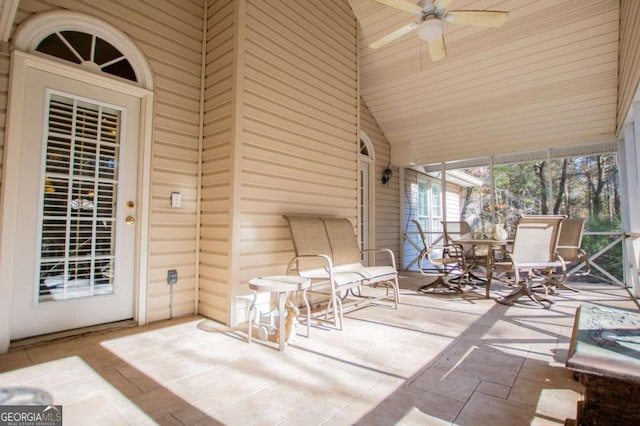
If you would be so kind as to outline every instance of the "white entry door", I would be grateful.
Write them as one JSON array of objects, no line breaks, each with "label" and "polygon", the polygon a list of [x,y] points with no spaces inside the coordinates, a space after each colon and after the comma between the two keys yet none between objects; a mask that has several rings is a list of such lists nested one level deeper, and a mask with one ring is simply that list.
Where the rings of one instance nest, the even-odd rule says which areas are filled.
[{"label": "white entry door", "polygon": [[19,213],[17,218],[11,323],[11,340],[20,338],[132,318],[134,313],[137,177],[140,102],[139,98],[37,69],[26,68],[20,162],[20,174],[17,180]]}]

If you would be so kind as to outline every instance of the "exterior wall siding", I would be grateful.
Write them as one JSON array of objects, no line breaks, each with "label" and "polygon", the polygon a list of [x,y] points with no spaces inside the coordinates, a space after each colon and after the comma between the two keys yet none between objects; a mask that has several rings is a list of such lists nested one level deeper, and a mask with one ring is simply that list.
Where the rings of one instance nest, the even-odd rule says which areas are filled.
[{"label": "exterior wall siding", "polygon": [[356,70],[356,22],[348,2],[340,0],[326,1],[272,2],[261,0],[247,0],[242,129],[242,146],[237,173],[240,182],[236,226],[238,237],[235,241],[238,258],[234,296],[248,293],[248,280],[256,276],[284,273],[287,263],[293,256],[293,246],[283,214],[317,214],[349,217],[355,225],[357,216],[357,181],[358,159]]},{"label": "exterior wall siding", "polygon": [[[104,0],[98,2],[86,0],[25,0],[20,2],[16,18],[16,24],[38,12],[60,8],[77,11],[100,18],[127,33],[143,52],[154,72],[155,84],[155,108],[152,151],[151,202],[148,287],[147,320],[151,321],[193,313],[195,304],[196,266],[196,218],[200,116],[200,94],[202,34],[204,3],[199,0],[176,2],[161,0],[151,3]],[[166,283],[167,269],[177,269],[179,278],[174,288],[172,310],[170,306],[169,287]],[[180,209],[170,209],[170,194],[174,191],[182,193],[183,203]],[[3,59],[0,73],[7,71]],[[0,81],[0,92],[7,82]]]},{"label": "exterior wall siding", "polygon": [[620,30],[619,53],[619,69],[618,102],[617,129],[619,135],[632,102],[640,83],[640,2],[633,0],[621,0],[620,5]]},{"label": "exterior wall siding", "polygon": [[[365,102],[361,98],[360,107],[360,127],[369,137],[374,146],[375,154],[374,180],[375,184],[375,227],[375,236],[376,248],[388,248],[394,251],[396,261],[400,261],[400,240],[397,235],[400,228],[399,172],[397,167],[391,166],[394,175],[388,185],[383,185],[380,179],[384,170],[390,163],[390,145]],[[375,264],[383,264],[387,260],[387,256],[378,253]]]},{"label": "exterior wall siding", "polygon": [[236,25],[237,2],[233,0],[215,0],[208,3],[206,64],[205,69],[205,89],[202,169],[201,226],[199,313],[224,323],[229,323],[230,284],[231,242],[231,170],[233,94],[234,56]]},{"label": "exterior wall siding", "polygon": [[[417,218],[418,200],[418,183],[421,178],[425,177],[433,182],[440,182],[440,180],[428,177],[424,174],[412,169],[405,169],[404,176],[404,185],[403,214],[400,235],[403,236],[402,245],[402,260],[399,267],[417,270],[417,263],[412,263],[418,256],[423,245],[418,233],[417,227],[410,221]],[[459,185],[447,183],[445,194],[447,211],[445,219],[449,221],[460,221],[460,194],[461,194]],[[424,229],[428,239],[431,243],[442,244],[443,233],[435,233],[429,234],[429,229]],[[413,245],[409,240],[413,241]]]},{"label": "exterior wall siding", "polygon": [[[16,25],[38,12],[61,8],[96,16],[127,33],[146,56],[155,76],[155,102],[153,130],[147,320],[152,321],[193,313],[197,297],[199,313],[228,324],[237,322],[232,309],[234,297],[249,294],[247,283],[253,276],[283,273],[294,251],[283,213],[347,216],[356,225],[357,213],[358,175],[356,21],[347,0],[284,2],[270,2],[262,0],[191,0],[178,3],[164,0],[153,3],[76,0],[22,0],[16,18]],[[207,12],[207,38],[203,100],[201,94],[204,6]],[[169,287],[166,283],[166,269],[177,269],[179,278],[170,304]],[[176,191],[184,196],[181,209],[170,209],[170,193]],[[7,83],[0,80],[0,93]]]},{"label": "exterior wall siding", "polygon": [[[357,99],[356,22],[348,2],[340,0],[326,1],[272,2],[261,0],[246,0],[243,78],[242,104],[241,131],[234,143],[241,144],[238,157],[233,166],[238,172],[238,204],[233,213],[235,268],[232,295],[239,296],[249,293],[247,281],[256,276],[284,273],[288,262],[293,256],[293,248],[288,228],[282,214],[316,214],[348,217],[355,225],[357,217]],[[245,319],[232,317],[232,323]]]},{"label": "exterior wall siding", "polygon": [[457,221],[461,220],[460,215],[461,204],[460,195],[460,187],[447,183],[447,190],[445,194],[446,200],[446,221]]},{"label": "exterior wall siding", "polygon": [[399,269],[408,269],[417,270],[418,266],[416,260],[423,246],[416,227],[412,220],[417,219],[418,191],[418,177],[419,173],[413,169],[404,169],[404,196],[402,201],[403,205],[403,215],[401,219],[402,255],[399,259],[398,266]]},{"label": "exterior wall siding", "polygon": [[209,0],[208,5],[208,22],[203,149],[199,313],[233,326],[245,320],[249,279],[254,277],[284,273],[293,252],[289,231],[282,215],[288,213],[323,214],[349,217],[355,224],[357,215],[356,24],[348,3],[340,0],[328,2],[269,2],[262,0]]}]

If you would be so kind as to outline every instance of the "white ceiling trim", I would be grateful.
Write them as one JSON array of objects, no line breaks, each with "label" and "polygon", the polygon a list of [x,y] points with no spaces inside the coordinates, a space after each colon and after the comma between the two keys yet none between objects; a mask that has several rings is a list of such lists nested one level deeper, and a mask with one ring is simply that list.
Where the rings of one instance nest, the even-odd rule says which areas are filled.
[{"label": "white ceiling trim", "polygon": [[[547,158],[556,159],[581,156],[609,154],[617,152],[617,141],[607,141],[598,143],[573,145],[546,149],[497,155],[492,157],[483,157],[463,160],[451,161],[445,163],[445,170],[453,170],[463,168],[486,166],[490,164],[490,158],[493,158],[493,165],[504,164],[512,164],[546,160]],[[432,163],[424,166],[425,172],[439,172],[442,168],[441,163]]]}]

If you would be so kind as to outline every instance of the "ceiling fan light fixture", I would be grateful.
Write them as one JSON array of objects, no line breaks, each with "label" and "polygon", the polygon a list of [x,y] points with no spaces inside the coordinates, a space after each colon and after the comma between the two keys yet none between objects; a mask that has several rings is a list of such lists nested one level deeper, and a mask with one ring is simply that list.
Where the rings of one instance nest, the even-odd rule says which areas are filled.
[{"label": "ceiling fan light fixture", "polygon": [[437,18],[431,18],[433,19],[428,19],[421,23],[418,27],[418,33],[420,38],[427,41],[431,40],[435,40],[441,37],[443,33],[443,24],[441,20]]}]

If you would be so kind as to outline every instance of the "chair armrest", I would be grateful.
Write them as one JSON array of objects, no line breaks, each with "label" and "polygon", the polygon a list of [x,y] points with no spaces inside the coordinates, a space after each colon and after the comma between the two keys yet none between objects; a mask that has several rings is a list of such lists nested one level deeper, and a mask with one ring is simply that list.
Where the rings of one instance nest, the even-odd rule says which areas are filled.
[{"label": "chair armrest", "polygon": [[292,268],[292,265],[300,260],[305,259],[309,259],[318,258],[322,259],[326,262],[327,266],[327,270],[332,276],[333,272],[333,264],[331,258],[327,255],[321,254],[316,255],[304,255],[296,256],[290,260],[287,266],[286,273],[287,275],[290,271],[294,270],[300,272],[298,267],[296,264],[296,268]]},{"label": "chair armrest", "polygon": [[430,245],[429,248],[429,252],[431,252],[435,249],[440,249],[444,251],[453,252],[453,256],[450,255],[449,257],[462,257],[464,254],[464,249],[462,245],[463,244],[456,244],[450,243],[452,244],[434,245]]},{"label": "chair armrest", "polygon": [[389,254],[391,259],[392,267],[396,270],[397,270],[396,265],[395,256],[392,250],[387,248],[382,248],[380,249],[365,249],[361,251],[362,253],[373,252],[385,252]]},{"label": "chair armrest", "polygon": [[[445,245],[435,245],[429,246],[428,250],[423,252],[422,256],[427,258],[431,264],[441,264],[443,263],[448,264],[464,262],[464,253],[462,245],[456,244],[449,244]],[[438,258],[432,257],[433,250],[442,250],[442,257]]]},{"label": "chair armrest", "polygon": [[488,266],[491,268],[496,270],[500,269],[501,272],[507,272],[507,265],[511,264],[508,268],[508,271],[517,270],[517,264],[511,253],[507,251],[505,251],[502,258],[500,260],[496,260],[495,256],[491,256],[492,260],[492,264]]}]

